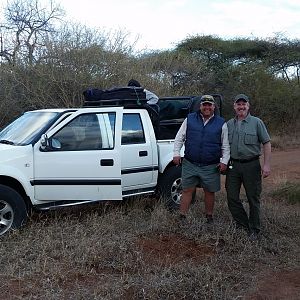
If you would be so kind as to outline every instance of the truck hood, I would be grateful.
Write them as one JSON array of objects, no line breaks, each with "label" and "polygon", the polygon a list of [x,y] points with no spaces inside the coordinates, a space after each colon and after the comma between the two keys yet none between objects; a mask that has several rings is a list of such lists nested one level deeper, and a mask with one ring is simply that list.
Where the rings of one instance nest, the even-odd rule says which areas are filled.
[{"label": "truck hood", "polygon": [[0,170],[2,165],[7,163],[12,164],[12,162],[14,162],[19,163],[17,162],[22,162],[23,164],[28,163],[32,164],[32,156],[33,154],[32,145],[20,146],[1,144],[0,145]]}]

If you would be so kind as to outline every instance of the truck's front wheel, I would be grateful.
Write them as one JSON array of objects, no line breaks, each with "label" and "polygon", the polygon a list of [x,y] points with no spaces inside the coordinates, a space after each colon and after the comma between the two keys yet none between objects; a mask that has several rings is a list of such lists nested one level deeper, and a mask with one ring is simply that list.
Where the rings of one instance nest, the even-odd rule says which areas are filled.
[{"label": "truck's front wheel", "polygon": [[27,216],[27,211],[25,203],[23,199],[19,193],[13,189],[9,187],[4,185],[0,185],[0,236],[6,232],[10,229],[15,229],[19,228],[26,222]]},{"label": "truck's front wheel", "polygon": [[163,198],[166,202],[167,206],[172,209],[179,209],[182,194],[181,175],[181,166],[172,166],[164,172],[161,177],[159,181],[158,188],[159,193]]}]

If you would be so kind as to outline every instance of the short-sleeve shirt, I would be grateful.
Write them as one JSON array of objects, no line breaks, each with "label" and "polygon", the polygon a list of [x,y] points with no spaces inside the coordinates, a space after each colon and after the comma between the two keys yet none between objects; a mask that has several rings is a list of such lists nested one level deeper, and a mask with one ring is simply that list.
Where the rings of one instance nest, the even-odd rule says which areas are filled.
[{"label": "short-sleeve shirt", "polygon": [[261,155],[261,144],[264,144],[270,141],[270,137],[267,130],[265,125],[262,120],[249,114],[243,121],[238,121],[237,118],[230,119],[227,123],[228,129],[228,137],[230,145],[230,151],[232,159],[249,159]]}]

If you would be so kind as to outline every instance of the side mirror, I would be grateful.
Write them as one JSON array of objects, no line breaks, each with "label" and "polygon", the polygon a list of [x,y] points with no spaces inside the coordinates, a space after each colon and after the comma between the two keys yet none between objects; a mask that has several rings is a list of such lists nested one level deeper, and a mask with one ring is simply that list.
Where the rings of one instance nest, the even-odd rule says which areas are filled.
[{"label": "side mirror", "polygon": [[49,141],[47,135],[48,134],[43,134],[41,137],[40,142],[42,151],[43,150],[45,150],[48,146],[49,148]]},{"label": "side mirror", "polygon": [[49,137],[45,134],[44,133],[41,137],[40,141],[41,147],[40,147],[42,151],[52,150],[56,150],[61,149],[61,145],[60,141],[54,138],[47,138]]}]

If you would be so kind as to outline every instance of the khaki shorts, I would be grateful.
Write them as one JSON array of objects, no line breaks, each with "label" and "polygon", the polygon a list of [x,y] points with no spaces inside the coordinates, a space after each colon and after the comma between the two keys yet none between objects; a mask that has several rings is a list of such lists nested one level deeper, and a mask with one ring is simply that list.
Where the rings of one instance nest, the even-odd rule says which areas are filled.
[{"label": "khaki shorts", "polygon": [[221,186],[220,181],[220,174],[218,168],[218,164],[213,164],[205,166],[198,166],[190,162],[183,158],[182,169],[182,189],[186,189],[198,186],[203,188],[209,192],[215,192],[219,191]]}]

